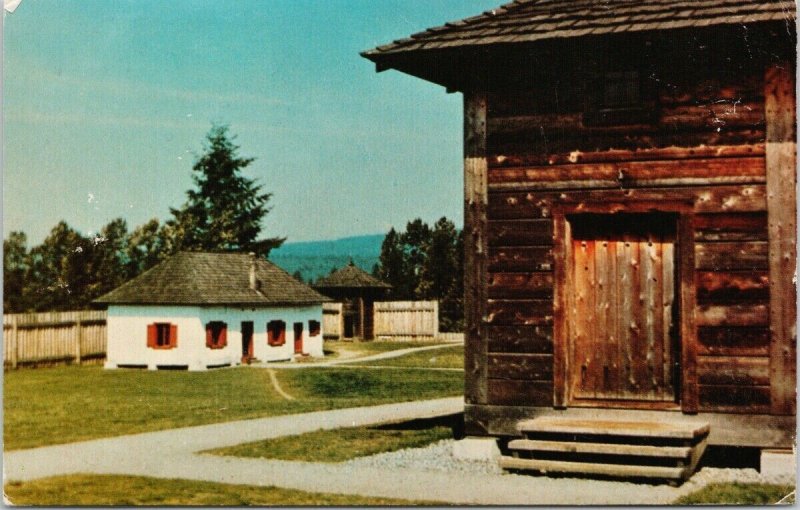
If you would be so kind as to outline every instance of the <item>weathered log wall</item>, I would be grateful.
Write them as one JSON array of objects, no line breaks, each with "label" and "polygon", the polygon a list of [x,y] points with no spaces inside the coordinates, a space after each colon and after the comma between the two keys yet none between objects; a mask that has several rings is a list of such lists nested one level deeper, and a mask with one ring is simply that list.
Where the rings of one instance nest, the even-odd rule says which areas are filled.
[{"label": "weathered log wall", "polygon": [[760,74],[689,80],[684,76],[660,74],[654,123],[603,127],[585,126],[581,105],[572,90],[555,81],[527,90],[489,92],[486,132],[488,179],[486,282],[488,286],[485,320],[486,374],[474,367],[475,378],[467,374],[467,386],[481,386],[473,380],[485,377],[486,405],[553,406],[554,225],[551,212],[558,203],[589,201],[620,204],[620,211],[632,200],[684,201],[693,203],[693,246],[696,300],[694,304],[697,343],[688,348],[695,365],[683,384],[695,384],[699,411],[764,412],[771,411],[770,370],[788,374],[788,363],[770,362],[770,246],[767,223],[765,83],[763,69]]}]

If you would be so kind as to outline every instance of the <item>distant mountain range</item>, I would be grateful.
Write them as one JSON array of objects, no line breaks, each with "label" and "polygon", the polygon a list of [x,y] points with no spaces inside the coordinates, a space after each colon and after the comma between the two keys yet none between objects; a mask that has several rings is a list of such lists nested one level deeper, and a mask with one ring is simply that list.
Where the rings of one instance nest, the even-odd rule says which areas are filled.
[{"label": "distant mountain range", "polygon": [[279,248],[271,251],[268,259],[291,274],[299,270],[304,281],[308,282],[329,274],[331,270],[343,267],[352,259],[356,265],[366,271],[371,273],[374,265],[378,263],[381,245],[385,235],[381,234],[348,237],[334,240],[298,242],[288,242]]}]

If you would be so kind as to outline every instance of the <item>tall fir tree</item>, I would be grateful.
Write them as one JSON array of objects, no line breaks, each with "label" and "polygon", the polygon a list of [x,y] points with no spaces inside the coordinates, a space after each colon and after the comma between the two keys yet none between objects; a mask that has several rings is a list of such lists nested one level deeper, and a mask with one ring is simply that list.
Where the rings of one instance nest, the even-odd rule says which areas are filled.
[{"label": "tall fir tree", "polygon": [[435,299],[440,301],[440,327],[442,331],[460,331],[463,327],[463,232],[459,232],[451,221],[443,217],[431,228],[419,218],[408,223],[404,232],[398,233],[392,227],[383,240],[379,262],[373,270],[374,275],[392,286],[390,298],[396,300],[426,300]]},{"label": "tall fir tree", "polygon": [[29,262],[29,256],[27,246],[27,237],[25,233],[20,231],[12,231],[3,243],[3,308],[6,313],[14,313],[23,312],[28,309],[26,290],[26,280],[28,276]]},{"label": "tall fir tree", "polygon": [[128,237],[125,249],[126,271],[126,279],[130,279],[138,275],[162,261],[167,255],[168,251],[165,246],[166,242],[164,230],[157,219],[154,218],[133,230]]},{"label": "tall fir tree", "polygon": [[423,272],[428,257],[428,253],[431,241],[431,230],[429,226],[418,218],[406,224],[406,230],[400,236],[406,259],[406,276],[412,294],[407,299],[429,299],[431,296],[428,287],[428,282],[424,281]]},{"label": "tall fir tree", "polygon": [[48,236],[42,243],[31,250],[29,262],[30,268],[24,293],[28,295],[32,301],[30,308],[36,311],[63,310],[71,310],[85,308],[91,299],[87,299],[87,287],[91,280],[91,241],[72,228],[62,220],[53,228]]},{"label": "tall fir tree", "polygon": [[392,227],[385,237],[382,243],[377,272],[376,276],[383,281],[392,286],[390,293],[391,298],[396,300],[411,299],[412,289],[408,276],[406,258],[400,236]]},{"label": "tall fir tree", "polygon": [[89,247],[90,257],[91,276],[85,291],[87,302],[116,288],[127,280],[127,250],[129,239],[126,220],[118,217],[103,227],[98,234],[92,239]]},{"label": "tall fir tree", "polygon": [[272,195],[262,191],[263,186],[252,179],[246,177],[241,174],[255,159],[238,157],[239,147],[232,142],[234,138],[228,134],[228,127],[214,125],[207,135],[205,151],[197,160],[193,167],[195,189],[187,190],[187,202],[179,209],[170,208],[173,218],[168,221],[164,232],[170,237],[166,247],[171,253],[180,250],[211,251],[232,251],[253,252],[266,257],[272,249],[281,245],[285,239],[277,237],[258,239],[262,229],[261,222],[270,210],[268,203]]}]

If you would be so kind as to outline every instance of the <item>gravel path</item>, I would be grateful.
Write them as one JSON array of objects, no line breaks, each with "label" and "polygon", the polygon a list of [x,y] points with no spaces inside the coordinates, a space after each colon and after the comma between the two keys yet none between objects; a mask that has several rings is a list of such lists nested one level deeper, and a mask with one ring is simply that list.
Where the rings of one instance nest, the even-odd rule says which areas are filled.
[{"label": "gravel path", "polygon": [[[410,468],[431,471],[460,472],[494,475],[508,475],[495,463],[479,461],[468,461],[455,458],[452,454],[455,441],[451,439],[445,439],[424,447],[383,453],[351,460],[342,464],[346,466],[381,468]],[[683,485],[695,490],[709,483],[717,482],[764,483],[777,484],[794,484],[794,477],[790,475],[780,475],[766,476],[751,468],[738,469],[705,467],[699,471],[688,481]]]},{"label": "gravel path", "polygon": [[275,486],[298,490],[434,501],[457,504],[506,505],[643,505],[666,504],[713,481],[737,480],[774,482],[779,480],[766,480],[754,470],[704,469],[682,486],[634,484],[630,482],[506,474],[490,463],[460,461],[452,457],[453,440],[440,441],[424,448],[410,449],[333,464],[225,457],[196,453],[202,450],[318,430],[447,415],[463,410],[462,398],[444,399],[300,414],[177,429],[3,453],[5,481],[21,481],[62,474],[83,473],[138,475],[263,486]]},{"label": "gravel path", "polygon": [[457,343],[447,343],[427,346],[407,348],[388,351],[366,356],[357,356],[318,362],[309,361],[305,361],[301,363],[293,362],[280,362],[248,365],[253,368],[299,369],[326,367],[383,360],[399,357],[413,353],[452,347],[460,344]]}]

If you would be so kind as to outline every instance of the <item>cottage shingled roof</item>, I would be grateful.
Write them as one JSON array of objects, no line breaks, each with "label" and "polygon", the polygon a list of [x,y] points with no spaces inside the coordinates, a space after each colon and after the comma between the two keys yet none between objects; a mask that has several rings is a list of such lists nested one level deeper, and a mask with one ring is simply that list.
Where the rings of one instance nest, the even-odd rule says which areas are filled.
[{"label": "cottage shingled roof", "polygon": [[314,286],[319,289],[336,288],[382,288],[386,289],[391,288],[391,286],[375,278],[356,266],[352,262],[344,267],[319,280]]},{"label": "cottage shingled roof", "polygon": [[231,253],[181,252],[94,301],[103,304],[215,305],[272,306],[285,305],[317,304],[331,300],[306,285],[296,280],[282,269],[263,259],[256,259],[256,279],[258,283],[258,290],[251,289],[249,283],[250,267],[252,258],[249,254]]},{"label": "cottage shingled roof", "polygon": [[362,53],[365,57],[377,62],[384,56],[429,50],[480,46],[493,44],[533,42],[542,40],[626,32],[635,32],[769,21],[794,20],[796,16],[795,2],[789,0],[517,0],[476,16],[453,22],[421,32]]}]

